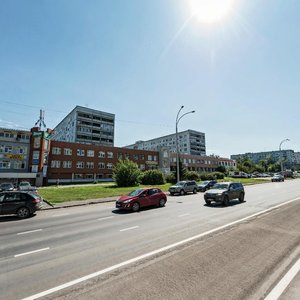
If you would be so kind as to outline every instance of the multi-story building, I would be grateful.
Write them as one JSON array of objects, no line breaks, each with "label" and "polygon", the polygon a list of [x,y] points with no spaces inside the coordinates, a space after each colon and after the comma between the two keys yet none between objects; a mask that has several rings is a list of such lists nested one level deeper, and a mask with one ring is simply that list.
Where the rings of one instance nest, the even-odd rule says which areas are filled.
[{"label": "multi-story building", "polygon": [[249,153],[241,154],[231,155],[231,159],[237,160],[241,158],[245,157],[249,158],[252,162],[257,163],[261,160],[265,160],[270,158],[275,162],[279,162],[283,161],[284,163],[284,168],[285,168],[289,169],[294,167],[297,163],[297,157],[296,153],[292,150],[279,150],[275,151],[269,151],[265,152]]},{"label": "multi-story building", "polygon": [[91,145],[75,143],[55,141],[51,141],[51,149],[49,155],[49,162],[47,170],[47,184],[54,184],[59,179],[59,183],[84,182],[111,181],[113,173],[113,167],[118,163],[119,159],[128,159],[136,163],[141,170],[157,169],[159,165],[159,152],[155,151],[150,151],[130,149],[114,147]]},{"label": "multi-story building", "polygon": [[61,141],[85,144],[97,145],[112,146],[114,145],[114,138],[115,116],[114,114],[79,106],[76,106],[54,129],[51,139],[57,141]]},{"label": "multi-story building", "polygon": [[36,174],[28,172],[29,168],[29,157],[30,147],[31,133],[30,131],[13,129],[0,128],[0,182],[7,181],[16,183],[20,180],[25,179],[29,180],[35,178]]},{"label": "multi-story building", "polygon": [[[205,134],[191,129],[178,133],[178,149],[181,154],[206,156]],[[168,147],[171,153],[176,153],[176,134],[171,134],[169,135],[160,137],[146,141],[138,141],[134,144],[126,146],[124,147],[130,149],[151,150],[158,150],[163,147]]]}]

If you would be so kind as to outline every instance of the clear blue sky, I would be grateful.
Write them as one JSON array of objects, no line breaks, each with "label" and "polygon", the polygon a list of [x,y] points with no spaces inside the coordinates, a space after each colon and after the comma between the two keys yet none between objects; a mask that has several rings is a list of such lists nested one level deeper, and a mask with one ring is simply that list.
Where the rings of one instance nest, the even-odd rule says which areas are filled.
[{"label": "clear blue sky", "polygon": [[236,0],[228,16],[215,23],[208,24],[199,21],[192,13],[187,0],[9,0],[0,0],[0,34],[1,38],[0,57],[0,127],[30,129],[38,119],[40,107],[45,110],[45,122],[50,129],[56,126],[76,105],[87,106],[94,109],[110,112],[116,114],[115,145],[122,146],[133,143],[137,140],[146,140],[175,132],[175,117],[181,105],[185,106],[183,111],[196,110],[195,114],[186,115],[179,123],[179,130],[193,129],[206,133],[207,153],[228,157],[232,154],[273,150],[277,150],[281,140],[288,138],[292,141],[283,144],[282,148],[300,151],[299,113],[300,109],[300,37],[300,0]]}]

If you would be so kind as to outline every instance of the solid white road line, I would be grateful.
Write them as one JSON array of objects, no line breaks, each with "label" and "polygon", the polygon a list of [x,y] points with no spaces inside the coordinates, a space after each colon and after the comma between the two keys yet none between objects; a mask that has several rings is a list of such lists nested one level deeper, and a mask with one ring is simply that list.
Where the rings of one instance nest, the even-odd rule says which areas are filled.
[{"label": "solid white road line", "polygon": [[34,300],[45,296],[61,290],[83,282],[96,277],[123,267],[158,254],[184,244],[203,237],[210,234],[226,228],[236,224],[241,223],[250,219],[258,216],[270,211],[291,203],[300,200],[300,197],[280,204],[270,208],[251,215],[227,224],[197,235],[161,248],[147,253],[120,263],[112,266],[90,274],[66,283],[47,290],[28,297],[22,300]]},{"label": "solid white road line", "polygon": [[290,283],[294,278],[300,270],[300,259],[298,259],[298,260],[293,266],[279,282],[275,287],[268,295],[265,299],[266,300],[275,300],[279,299],[282,294]]},{"label": "solid white road line", "polygon": [[177,217],[183,217],[191,215],[189,214],[191,213],[187,213],[185,214],[180,215]]},{"label": "solid white road line", "polygon": [[133,227],[122,229],[121,228],[120,232],[126,231],[134,229],[139,228],[139,226],[135,226]]},{"label": "solid white road line", "polygon": [[22,235],[36,232],[42,231],[44,229],[35,229],[37,230],[33,230],[24,232],[17,233],[17,235]]},{"label": "solid white road line", "polygon": [[96,219],[100,221],[109,219],[114,218],[114,216],[110,216],[108,217],[104,217]]},{"label": "solid white road line", "polygon": [[43,251],[45,251],[51,249],[48,247],[46,248],[44,248],[32,251],[19,254],[13,256],[16,257],[14,258],[18,257],[31,254],[36,253]]}]

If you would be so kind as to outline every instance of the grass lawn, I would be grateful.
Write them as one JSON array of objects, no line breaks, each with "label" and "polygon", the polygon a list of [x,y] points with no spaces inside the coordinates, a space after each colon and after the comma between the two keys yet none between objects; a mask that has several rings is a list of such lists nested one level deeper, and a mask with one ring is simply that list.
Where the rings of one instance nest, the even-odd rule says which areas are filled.
[{"label": "grass lawn", "polygon": [[[109,197],[116,197],[127,194],[137,188],[146,186],[141,185],[137,187],[129,187],[123,188],[117,187],[114,183],[106,184],[81,185],[79,186],[60,186],[58,187],[54,186],[42,188],[38,189],[38,193],[45,199],[53,204],[71,201],[83,200],[90,199],[97,199]],[[244,178],[227,178],[229,177],[217,181],[229,181],[240,182],[244,184],[253,184],[257,183],[268,182],[269,181],[264,179]],[[157,186],[167,193],[169,187],[171,184],[168,183],[163,185]]]}]

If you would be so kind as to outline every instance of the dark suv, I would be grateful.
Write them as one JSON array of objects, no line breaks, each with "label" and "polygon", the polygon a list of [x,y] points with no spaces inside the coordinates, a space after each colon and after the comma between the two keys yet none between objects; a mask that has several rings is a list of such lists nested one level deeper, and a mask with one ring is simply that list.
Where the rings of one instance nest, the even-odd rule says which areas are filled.
[{"label": "dark suv", "polygon": [[26,218],[30,216],[37,210],[41,209],[42,207],[43,200],[38,194],[31,192],[14,191],[10,192],[0,192],[0,215],[4,215],[15,214],[20,218]]},{"label": "dark suv", "polygon": [[169,191],[171,195],[178,194],[183,195],[189,193],[187,192],[191,192],[195,194],[197,193],[198,187],[197,183],[194,181],[181,181],[177,183],[169,188]]},{"label": "dark suv", "polygon": [[244,200],[245,193],[243,185],[241,183],[229,182],[222,182],[214,185],[212,189],[209,190],[204,193],[204,199],[207,205],[210,205],[212,201],[217,202],[221,202],[225,206],[227,206],[230,200],[235,199],[239,199],[240,202],[243,202]]}]

